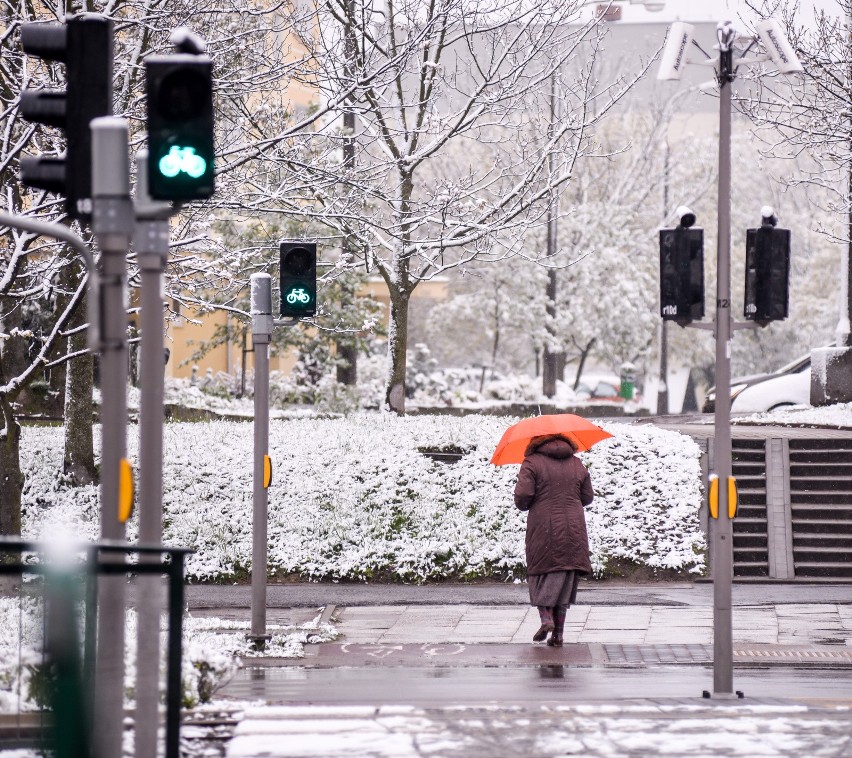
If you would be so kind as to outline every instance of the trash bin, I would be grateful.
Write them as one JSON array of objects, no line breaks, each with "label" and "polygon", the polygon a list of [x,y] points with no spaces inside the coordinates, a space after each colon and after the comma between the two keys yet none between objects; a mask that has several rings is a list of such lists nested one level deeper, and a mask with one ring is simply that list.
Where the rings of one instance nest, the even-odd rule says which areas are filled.
[{"label": "trash bin", "polygon": [[636,370],[634,364],[627,362],[621,365],[620,378],[620,388],[619,395],[626,400],[633,400],[635,392]]}]

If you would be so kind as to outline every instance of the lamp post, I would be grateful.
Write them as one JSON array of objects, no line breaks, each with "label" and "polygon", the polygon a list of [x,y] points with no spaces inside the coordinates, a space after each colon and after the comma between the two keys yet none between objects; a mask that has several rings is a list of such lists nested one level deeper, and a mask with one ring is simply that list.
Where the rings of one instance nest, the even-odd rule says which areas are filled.
[{"label": "lamp post", "polygon": [[[715,330],[716,384],[713,475],[710,489],[711,541],[711,562],[714,592],[714,661],[713,698],[733,698],[732,623],[731,604],[733,572],[732,520],[736,511],[736,487],[732,474],[730,414],[730,373],[732,336],[736,329],[756,327],[755,322],[735,323],[731,314],[730,257],[731,155],[731,88],[739,65],[771,59],[783,74],[803,71],[801,65],[776,21],[766,19],[757,24],[757,34],[734,61],[735,43],[740,37],[730,20],[717,24],[718,60],[715,64],[719,96],[719,139],[717,245],[717,293],[714,324],[696,323],[694,327]],[[694,25],[676,21],[671,27],[661,59],[657,79],[678,80],[687,61],[687,54],[694,43]],[[760,42],[766,52],[749,59],[745,57]]]}]

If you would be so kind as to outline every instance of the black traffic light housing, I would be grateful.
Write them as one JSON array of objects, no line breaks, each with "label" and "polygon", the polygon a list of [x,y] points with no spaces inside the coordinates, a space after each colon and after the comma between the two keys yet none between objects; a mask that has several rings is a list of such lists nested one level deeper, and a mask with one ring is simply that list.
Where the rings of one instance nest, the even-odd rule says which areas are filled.
[{"label": "black traffic light housing", "polygon": [[691,212],[683,214],[681,224],[673,229],[661,229],[659,234],[660,256],[660,301],[661,315],[664,320],[672,320],[682,325],[703,319],[705,313],[704,300],[703,228],[690,228],[696,217]]},{"label": "black traffic light housing", "polygon": [[764,209],[763,223],[760,228],[747,230],[746,247],[744,318],[764,325],[770,321],[787,319],[789,309],[790,230],[775,228],[777,220],[769,207]]},{"label": "black traffic light housing", "polygon": [[23,119],[63,129],[67,139],[65,158],[25,156],[20,161],[21,180],[25,185],[65,196],[67,216],[79,219],[89,219],[92,208],[92,164],[90,122],[95,118],[111,115],[113,110],[113,22],[101,15],[86,13],[68,17],[65,23],[28,23],[21,26],[21,40],[24,53],[50,61],[63,62],[66,69],[66,90],[26,90],[21,93],[20,112]]},{"label": "black traffic light housing", "polygon": [[282,317],[299,318],[312,316],[316,314],[317,286],[316,276],[317,268],[317,246],[315,242],[293,241],[280,242],[280,313]]},{"label": "black traffic light housing", "polygon": [[214,192],[214,128],[212,62],[207,55],[176,54],[150,57],[145,60],[146,73],[149,193],[153,199],[183,201],[209,198]]}]

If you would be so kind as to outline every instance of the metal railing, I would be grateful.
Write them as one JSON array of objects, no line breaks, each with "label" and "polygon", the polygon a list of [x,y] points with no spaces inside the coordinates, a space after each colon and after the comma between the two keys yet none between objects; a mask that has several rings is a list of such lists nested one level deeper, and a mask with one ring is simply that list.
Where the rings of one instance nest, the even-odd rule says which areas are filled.
[{"label": "metal railing", "polygon": [[[47,614],[45,626],[45,649],[55,673],[53,722],[57,746],[79,740],[80,751],[74,754],[93,754],[90,742],[95,663],[97,659],[97,577],[109,575],[166,575],[168,582],[168,620],[166,692],[166,758],[179,758],[181,692],[182,632],[184,593],[184,558],[192,549],[107,541],[82,544],[69,549],[70,554],[85,555],[85,560],[75,564],[58,566],[49,560],[42,562],[25,562],[23,553],[50,555],[53,550],[50,544],[5,537],[0,539],[0,575],[39,575],[45,578],[43,588],[46,602],[60,610]],[[73,583],[80,578],[85,589],[85,613],[82,667],[79,660],[79,648],[74,620]],[[81,708],[89,715],[81,726],[78,717]],[[81,733],[74,736],[60,732],[64,729],[79,729]],[[123,558],[134,554],[141,559],[131,564]],[[84,695],[82,704],[73,695],[77,691]],[[161,561],[153,562],[158,554]]]}]

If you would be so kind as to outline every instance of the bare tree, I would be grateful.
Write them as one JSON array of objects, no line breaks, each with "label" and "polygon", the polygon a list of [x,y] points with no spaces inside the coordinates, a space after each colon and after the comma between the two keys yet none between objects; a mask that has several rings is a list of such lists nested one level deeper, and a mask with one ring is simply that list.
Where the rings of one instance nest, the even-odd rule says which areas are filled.
[{"label": "bare tree", "polygon": [[[477,261],[494,261],[521,254],[528,230],[543,223],[554,192],[571,179],[578,158],[594,150],[593,131],[628,89],[636,77],[617,77],[603,85],[594,72],[602,31],[597,22],[578,23],[576,2],[559,3],[489,2],[485,0],[406,0],[378,5],[366,0],[317,0],[293,23],[305,55],[291,73],[295,81],[319,91],[321,106],[357,114],[355,140],[358,158],[354,165],[340,156],[346,138],[338,118],[316,123],[317,129],[270,145],[248,191],[234,198],[234,212],[260,213],[271,209],[322,222],[347,244],[351,262],[383,277],[391,297],[386,408],[403,414],[409,303],[413,291],[422,282]],[[548,133],[551,78],[562,117]]]},{"label": "bare tree", "polygon": [[756,73],[752,88],[739,96],[738,105],[755,123],[765,154],[785,160],[789,167],[782,177],[787,186],[802,186],[826,214],[827,221],[815,226],[830,239],[845,248],[845,265],[841,276],[847,281],[837,330],[838,344],[852,346],[852,331],[849,320],[852,309],[852,289],[848,286],[852,254],[852,0],[836,0],[833,11],[818,11],[813,24],[805,24],[797,4],[782,3],[777,0],[752,0],[747,4],[762,17],[779,17],[804,68],[804,74],[792,82],[769,67]]},{"label": "bare tree", "polygon": [[[259,141],[267,126],[279,141],[291,130],[301,130],[323,116],[323,110],[305,114],[301,122],[284,107],[265,117],[266,107],[283,102],[287,71],[285,59],[291,55],[282,13],[285,3],[246,0],[201,6],[190,0],[113,0],[77,3],[23,0],[1,0],[0,5],[0,101],[0,184],[3,188],[0,208],[55,221],[64,219],[59,199],[21,187],[16,172],[21,153],[57,155],[65,148],[55,132],[22,121],[18,112],[19,94],[25,87],[43,85],[65,87],[62,66],[45,66],[22,54],[18,32],[22,23],[37,21],[62,22],[68,13],[93,10],[113,18],[116,25],[115,112],[130,118],[133,147],[141,146],[144,119],[143,58],[149,53],[170,51],[170,30],[187,24],[207,39],[216,72],[219,121],[219,196],[228,197],[245,180],[241,168],[263,152]],[[81,483],[95,474],[91,427],[91,358],[85,346],[84,296],[87,278],[79,262],[61,246],[10,229],[0,229],[0,492],[0,533],[20,532],[21,489],[19,401],[27,386],[44,375],[44,370],[70,360],[77,364],[68,372],[66,398],[66,474]],[[234,287],[234,279],[211,254],[222,249],[210,239],[210,220],[219,207],[216,200],[193,206],[180,217],[174,231],[176,252],[169,269],[171,291],[192,300],[209,300],[196,294],[217,284]],[[228,255],[241,257],[240,250],[229,250]]]}]

